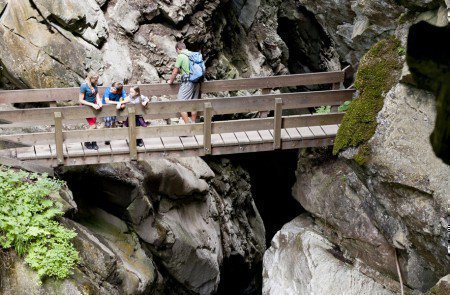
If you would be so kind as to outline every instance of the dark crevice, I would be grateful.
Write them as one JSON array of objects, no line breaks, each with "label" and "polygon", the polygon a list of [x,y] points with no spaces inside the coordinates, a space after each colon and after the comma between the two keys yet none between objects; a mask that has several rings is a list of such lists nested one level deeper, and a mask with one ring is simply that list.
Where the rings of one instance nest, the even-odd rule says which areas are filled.
[{"label": "dark crevice", "polygon": [[8,6],[8,4],[7,2],[1,11],[0,9],[0,22],[2,18],[5,13]]},{"label": "dark crevice", "polygon": [[50,33],[54,34],[55,32],[55,31],[60,34],[66,39],[70,42],[72,41],[65,35],[65,34],[61,32],[57,26],[53,24],[44,17],[44,16],[37,6],[33,1],[34,0],[29,0],[31,7],[35,10],[36,10],[43,20],[41,23],[45,25]]}]

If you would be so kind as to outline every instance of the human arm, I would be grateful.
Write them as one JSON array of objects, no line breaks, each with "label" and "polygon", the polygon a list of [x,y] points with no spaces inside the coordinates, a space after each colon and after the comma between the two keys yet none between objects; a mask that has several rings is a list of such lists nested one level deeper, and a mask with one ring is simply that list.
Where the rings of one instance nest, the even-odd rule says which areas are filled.
[{"label": "human arm", "polygon": [[179,68],[175,67],[172,72],[172,74],[168,82],[168,84],[173,84],[174,81],[179,72]]}]

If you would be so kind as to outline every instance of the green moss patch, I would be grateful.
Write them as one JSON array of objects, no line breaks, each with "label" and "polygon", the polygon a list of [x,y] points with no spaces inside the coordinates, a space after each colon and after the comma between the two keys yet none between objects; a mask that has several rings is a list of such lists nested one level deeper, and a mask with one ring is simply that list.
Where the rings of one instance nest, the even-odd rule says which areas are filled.
[{"label": "green moss patch", "polygon": [[380,41],[369,50],[361,60],[354,85],[359,92],[359,97],[350,104],[338,131],[335,142],[333,152],[335,154],[350,147],[356,147],[363,143],[367,142],[374,134],[377,126],[376,117],[378,113],[382,108],[384,103],[383,93],[388,91],[398,82],[402,68],[401,47],[400,41],[394,37]]},{"label": "green moss patch", "polygon": [[0,167],[0,247],[5,249],[14,248],[20,256],[25,256],[25,260],[30,267],[35,270],[41,279],[45,277],[54,277],[60,279],[68,277],[79,259],[78,254],[71,242],[76,235],[74,231],[66,229],[55,219],[63,214],[62,205],[51,200],[48,196],[61,188],[62,182],[48,178],[46,175],[40,175],[17,170],[12,170]]}]

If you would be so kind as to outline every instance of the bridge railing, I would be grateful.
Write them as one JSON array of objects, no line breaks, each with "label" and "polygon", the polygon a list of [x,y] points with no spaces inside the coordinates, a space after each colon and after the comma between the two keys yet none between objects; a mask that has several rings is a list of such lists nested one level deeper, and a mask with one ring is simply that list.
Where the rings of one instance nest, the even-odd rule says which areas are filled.
[{"label": "bridge railing", "polygon": [[[283,87],[288,87],[329,84],[333,85],[333,89],[339,89],[340,85],[344,80],[348,67],[341,71],[301,74],[264,77],[241,79],[207,81],[202,83],[201,88],[201,93],[208,93],[243,90],[254,89],[262,89],[266,95],[271,89]],[[79,87],[73,87],[70,88],[31,89],[0,91],[0,103],[24,103],[47,102],[72,101],[78,101]],[[141,92],[150,96],[177,95],[180,85],[178,84],[140,84]],[[106,87],[99,87],[99,91],[103,92]],[[128,91],[130,86],[126,85],[124,90]]]},{"label": "bridge railing", "polygon": [[[282,129],[315,126],[339,124],[343,118],[343,113],[283,116],[283,110],[311,108],[326,105],[337,106],[351,99],[355,90],[331,90],[325,91],[302,92],[219,98],[213,98],[185,101],[150,102],[146,108],[141,105],[129,105],[123,110],[117,110],[114,105],[105,105],[100,111],[85,106],[20,109],[5,111],[0,111],[0,122],[7,123],[0,126],[14,126],[17,122],[25,126],[54,125],[54,131],[6,135],[0,135],[0,140],[8,141],[28,145],[53,145],[56,151],[57,164],[63,164],[66,156],[65,144],[88,141],[128,140],[129,149],[125,151],[131,160],[136,160],[140,151],[136,145],[136,138],[146,138],[180,136],[200,136],[201,140],[202,155],[212,154],[213,148],[211,141],[212,135],[233,132],[268,130],[273,130],[273,149],[279,149],[282,143],[281,136]],[[234,80],[230,82],[226,81],[215,81],[209,86],[202,86],[214,91],[240,88],[245,89],[264,86],[273,88],[288,86],[306,81],[339,83],[334,79],[336,72],[331,75],[327,73],[310,74],[311,77],[295,75],[276,77]],[[167,125],[151,126],[144,128],[136,126],[135,115],[143,115],[147,118],[154,119],[169,119],[178,116],[180,111],[203,111],[204,122],[182,125]],[[129,128],[111,128],[87,130],[64,130],[64,123],[84,122],[86,118],[99,118],[108,116],[129,117]],[[270,118],[261,118],[213,122],[212,117],[216,115],[253,112],[256,111],[274,111],[274,116]],[[339,72],[339,79],[343,79],[343,72]],[[38,95],[33,101],[44,98]],[[163,85],[167,90],[168,85]]]}]

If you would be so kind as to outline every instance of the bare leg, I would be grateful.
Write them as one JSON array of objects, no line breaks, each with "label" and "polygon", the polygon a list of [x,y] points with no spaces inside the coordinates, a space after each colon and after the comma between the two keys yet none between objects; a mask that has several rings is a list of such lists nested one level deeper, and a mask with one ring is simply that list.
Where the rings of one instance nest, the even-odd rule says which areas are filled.
[{"label": "bare leg", "polygon": [[187,125],[189,122],[189,118],[187,112],[180,112],[182,118]]},{"label": "bare leg", "polygon": [[192,112],[191,114],[192,122],[195,123],[196,123],[197,116],[197,112]]}]

